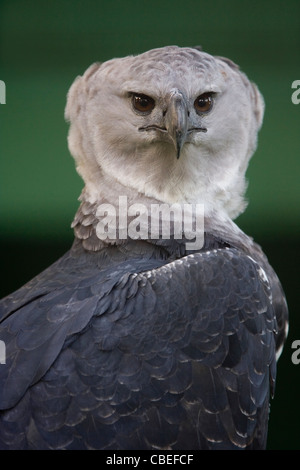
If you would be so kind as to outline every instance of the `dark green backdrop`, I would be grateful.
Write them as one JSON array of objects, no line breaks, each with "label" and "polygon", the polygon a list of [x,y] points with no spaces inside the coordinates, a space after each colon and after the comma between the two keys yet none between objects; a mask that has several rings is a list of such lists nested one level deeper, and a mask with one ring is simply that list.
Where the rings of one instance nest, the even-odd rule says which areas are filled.
[{"label": "dark green backdrop", "polygon": [[81,74],[92,62],[140,52],[156,47],[173,44],[184,46],[202,45],[203,49],[212,54],[227,56],[239,64],[251,79],[257,83],[266,100],[265,122],[259,137],[259,146],[247,173],[250,182],[247,194],[250,202],[247,211],[236,222],[261,244],[282,281],[289,302],[291,321],[290,334],[279,365],[276,395],[271,405],[269,443],[269,449],[300,449],[299,427],[300,367],[291,363],[291,343],[300,337],[300,322],[298,316],[298,283],[300,216],[298,208],[299,198],[299,145],[300,105],[291,104],[292,82],[300,78],[300,0],[245,1],[197,0],[106,1],[78,0],[0,0],[0,79],[6,83],[6,105],[0,105],[0,183],[1,296],[13,291],[52,262],[69,248],[73,238],[70,223],[78,205],[77,199],[83,185],[76,172],[66,144],[67,127],[63,117],[66,94],[76,75]]}]

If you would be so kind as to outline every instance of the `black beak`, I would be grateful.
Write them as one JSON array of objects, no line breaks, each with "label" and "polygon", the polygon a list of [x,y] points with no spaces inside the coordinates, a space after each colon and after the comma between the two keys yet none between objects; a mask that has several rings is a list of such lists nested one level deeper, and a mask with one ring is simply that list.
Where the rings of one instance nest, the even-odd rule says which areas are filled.
[{"label": "black beak", "polygon": [[187,105],[183,95],[179,91],[175,90],[170,97],[169,103],[166,114],[166,127],[167,131],[173,142],[176,150],[177,160],[180,157],[181,151],[186,139],[188,126],[188,114]]}]

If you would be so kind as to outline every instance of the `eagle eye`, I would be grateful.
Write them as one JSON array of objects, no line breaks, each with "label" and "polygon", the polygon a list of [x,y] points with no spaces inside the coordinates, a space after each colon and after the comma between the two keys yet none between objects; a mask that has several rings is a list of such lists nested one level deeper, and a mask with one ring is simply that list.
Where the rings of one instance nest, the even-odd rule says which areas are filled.
[{"label": "eagle eye", "polygon": [[196,111],[198,114],[205,113],[211,110],[213,103],[213,96],[212,98],[213,93],[209,92],[202,94],[198,96],[194,102],[194,106]]},{"label": "eagle eye", "polygon": [[135,111],[136,111],[141,114],[150,114],[154,108],[155,107],[155,103],[154,99],[144,94],[133,93],[132,96],[132,105]]}]

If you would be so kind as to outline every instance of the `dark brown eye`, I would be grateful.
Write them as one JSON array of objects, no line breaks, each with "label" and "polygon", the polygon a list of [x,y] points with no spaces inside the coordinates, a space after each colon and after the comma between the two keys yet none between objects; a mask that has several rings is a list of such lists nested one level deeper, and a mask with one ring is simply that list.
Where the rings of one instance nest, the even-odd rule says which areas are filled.
[{"label": "dark brown eye", "polygon": [[212,93],[203,93],[202,95],[198,96],[194,102],[194,106],[197,113],[203,113],[207,112],[212,108],[213,102]]},{"label": "dark brown eye", "polygon": [[146,114],[150,114],[152,110],[153,110],[155,106],[155,102],[154,99],[146,95],[142,94],[133,94],[132,97],[132,104],[134,109],[140,113]]}]

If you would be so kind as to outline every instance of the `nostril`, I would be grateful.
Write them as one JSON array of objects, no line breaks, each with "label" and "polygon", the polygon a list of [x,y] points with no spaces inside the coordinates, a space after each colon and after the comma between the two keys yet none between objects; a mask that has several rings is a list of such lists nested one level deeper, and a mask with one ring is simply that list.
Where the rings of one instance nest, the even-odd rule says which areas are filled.
[{"label": "nostril", "polygon": [[167,110],[164,110],[163,113],[163,117],[165,117]]},{"label": "nostril", "polygon": [[190,111],[187,111],[187,115],[189,118],[190,114]]}]

